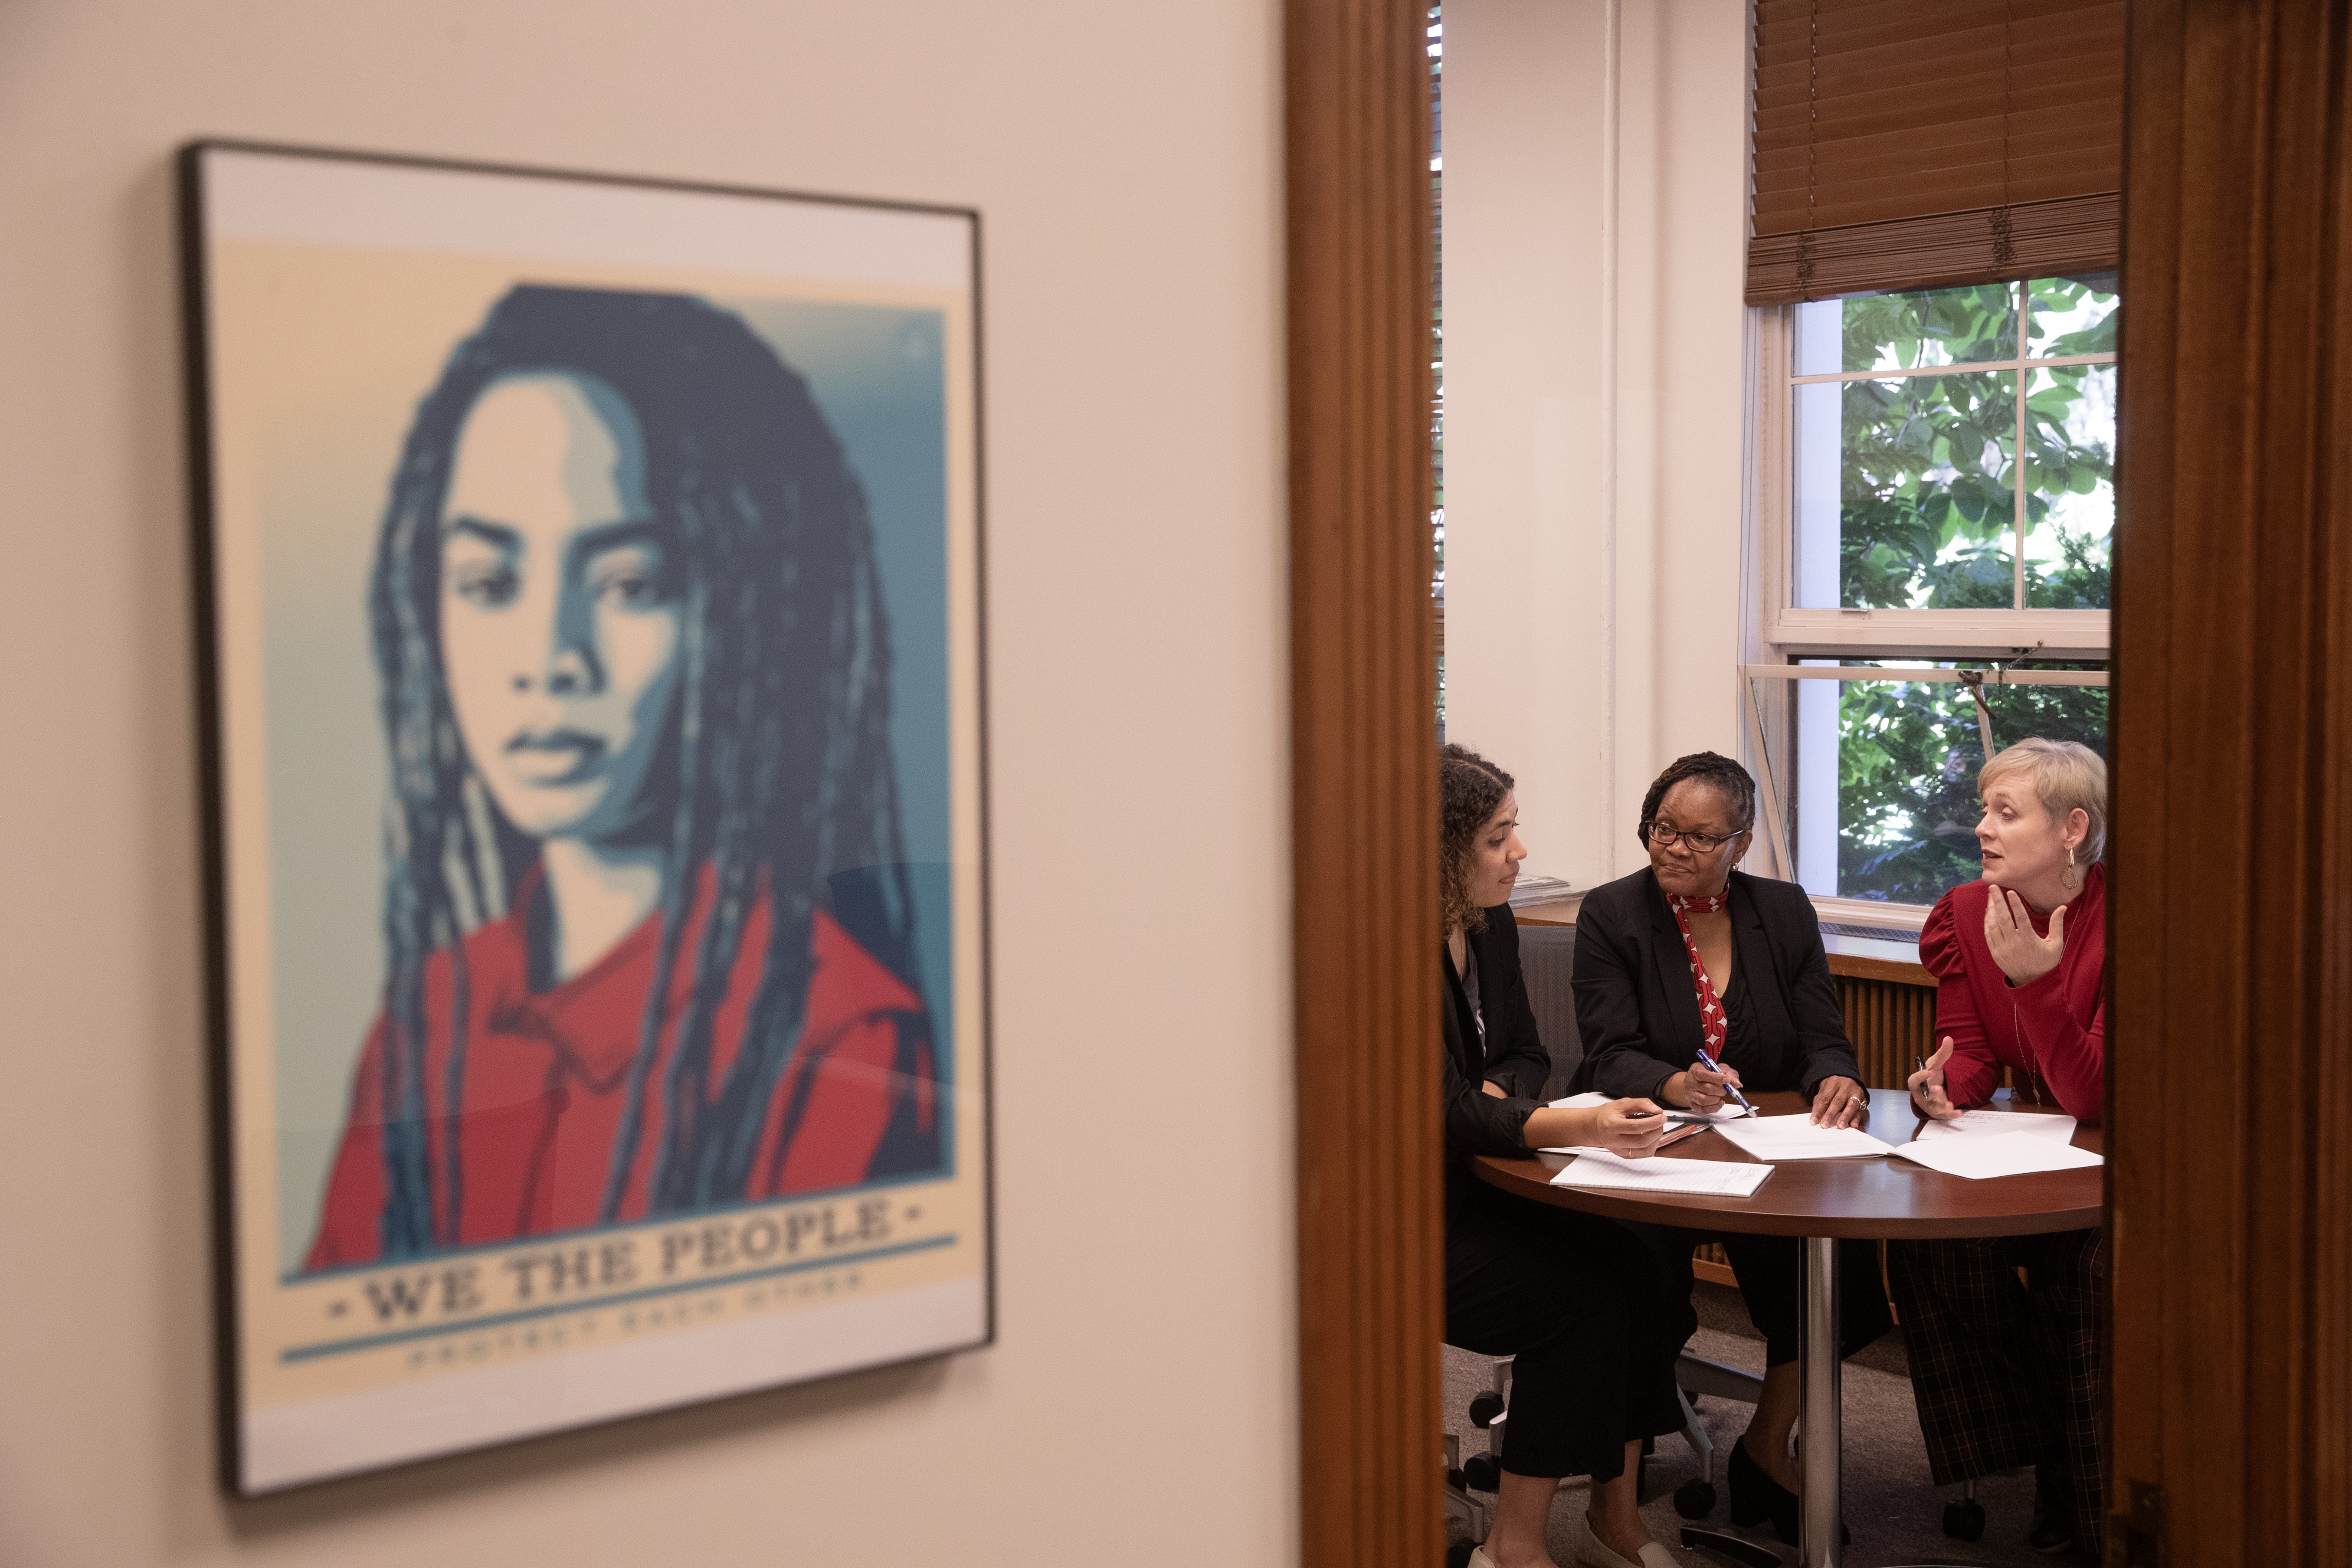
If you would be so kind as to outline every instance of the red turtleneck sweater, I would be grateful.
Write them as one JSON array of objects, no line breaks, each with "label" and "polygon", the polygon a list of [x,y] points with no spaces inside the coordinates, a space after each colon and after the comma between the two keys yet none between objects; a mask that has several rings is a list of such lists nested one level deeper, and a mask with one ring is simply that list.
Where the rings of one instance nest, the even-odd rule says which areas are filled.
[{"label": "red turtleneck sweater", "polygon": [[[2003,1065],[2018,1069],[2018,1096],[2030,1099],[2037,1090],[2084,1124],[2098,1123],[2103,1114],[2104,1021],[2103,990],[2105,866],[2089,866],[2079,895],[2064,907],[2063,952],[2058,967],[2026,985],[2012,988],[1990,953],[1983,930],[1991,884],[1979,880],[1955,888],[1935,904],[1921,933],[1921,963],[1938,978],[1936,1038],[1952,1037],[1955,1051],[1946,1068],[1948,1097],[1962,1108],[1988,1103]],[[2049,916],[2031,910],[2035,933],[2047,937]]]}]

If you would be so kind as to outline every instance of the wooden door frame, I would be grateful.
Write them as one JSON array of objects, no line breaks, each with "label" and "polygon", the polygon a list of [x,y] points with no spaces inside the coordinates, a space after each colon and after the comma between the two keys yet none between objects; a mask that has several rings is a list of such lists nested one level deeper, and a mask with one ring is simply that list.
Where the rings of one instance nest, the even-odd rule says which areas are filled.
[{"label": "wooden door frame", "polygon": [[1438,1394],[1443,1310],[1440,1137],[1433,1046],[1438,1017],[1433,625],[1432,605],[1430,397],[1432,252],[1425,4],[1421,0],[1286,0],[1289,417],[1302,1560],[1310,1568],[1428,1568],[1443,1549]]},{"label": "wooden door frame", "polygon": [[[2129,25],[2125,257],[2134,298],[2124,326],[2116,584],[2110,1129],[2110,1564],[2352,1563],[2352,1073],[2312,1071],[2352,1046],[2352,76],[2345,7],[2303,0],[2134,0]],[[1429,242],[1423,6],[1397,0],[1286,0],[1302,1524],[1308,1568],[1431,1563],[1442,1537],[1436,1443],[1443,1239],[1430,1038],[1436,1018],[1433,653],[1427,589]]]},{"label": "wooden door frame", "polygon": [[2122,328],[2116,605],[2109,1096],[2111,1308],[2110,1565],[2352,1563],[2352,1074],[2334,1069],[2352,1043],[2352,76],[2346,5],[2294,0],[2135,0],[2128,15],[2124,259],[2131,292]]}]

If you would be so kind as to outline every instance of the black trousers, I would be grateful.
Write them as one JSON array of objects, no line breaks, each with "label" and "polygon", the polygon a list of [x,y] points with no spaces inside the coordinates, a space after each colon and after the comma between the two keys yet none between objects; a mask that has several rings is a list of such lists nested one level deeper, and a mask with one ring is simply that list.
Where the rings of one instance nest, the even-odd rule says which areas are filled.
[{"label": "black trousers", "polygon": [[2096,1552],[2102,1545],[2105,1515],[2100,1423],[2105,1377],[2099,1331],[2107,1275],[2102,1230],[1890,1244],[1889,1270],[1902,1316],[1916,1400],[1935,1482],[1942,1486],[2032,1462],[2045,1500],[2072,1510],[2076,1544]]},{"label": "black trousers", "polygon": [[1625,1443],[1681,1429],[1682,1415],[1672,1376],[1678,1346],[1664,1333],[1655,1271],[1639,1242],[1614,1222],[1497,1192],[1472,1192],[1449,1218],[1446,1236],[1446,1340],[1467,1350],[1516,1359],[1500,1463],[1511,1474],[1549,1478],[1585,1474],[1602,1483],[1622,1474]]},{"label": "black trousers", "polygon": [[[1674,1345],[1678,1352],[1696,1331],[1698,1318],[1692,1303],[1694,1247],[1712,1242],[1724,1246],[1753,1325],[1765,1336],[1767,1368],[1796,1362],[1801,1317],[1802,1250],[1798,1237],[1698,1230],[1630,1222],[1624,1227],[1640,1237],[1654,1258]],[[1874,1242],[1846,1240],[1838,1242],[1841,1355],[1849,1356],[1884,1336],[1893,1327]]]}]

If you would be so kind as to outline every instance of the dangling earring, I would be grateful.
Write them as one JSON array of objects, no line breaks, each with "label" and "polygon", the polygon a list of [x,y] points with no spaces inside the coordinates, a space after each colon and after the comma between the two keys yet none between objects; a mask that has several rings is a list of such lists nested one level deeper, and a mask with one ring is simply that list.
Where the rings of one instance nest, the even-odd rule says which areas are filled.
[{"label": "dangling earring", "polygon": [[2080,876],[2075,870],[2075,857],[2074,848],[2069,847],[2067,852],[2067,871],[2062,875],[2062,884],[2071,889],[2079,883]]}]

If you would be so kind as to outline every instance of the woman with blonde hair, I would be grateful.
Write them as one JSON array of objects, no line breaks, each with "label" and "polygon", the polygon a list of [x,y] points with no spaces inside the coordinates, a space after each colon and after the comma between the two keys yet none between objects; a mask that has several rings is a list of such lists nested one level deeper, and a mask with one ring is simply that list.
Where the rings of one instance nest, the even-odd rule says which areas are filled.
[{"label": "woman with blonde hair", "polygon": [[[1908,1080],[1922,1115],[1949,1121],[1989,1102],[2003,1067],[2012,1072],[2017,1100],[2059,1108],[2083,1122],[2098,1122],[2103,1110],[2106,767],[2102,758],[2081,743],[2026,739],[1994,756],[1979,773],[1981,879],[1951,889],[1934,907],[1921,933],[1921,961],[1937,978],[1937,1049]],[[2099,1417],[2103,1404],[2099,1324],[2105,1271],[2102,1231],[1889,1244],[1889,1268],[1935,1483],[1943,1486],[2032,1462],[2038,1495],[2028,1542],[2040,1552],[2100,1548],[2104,1513]]]}]

